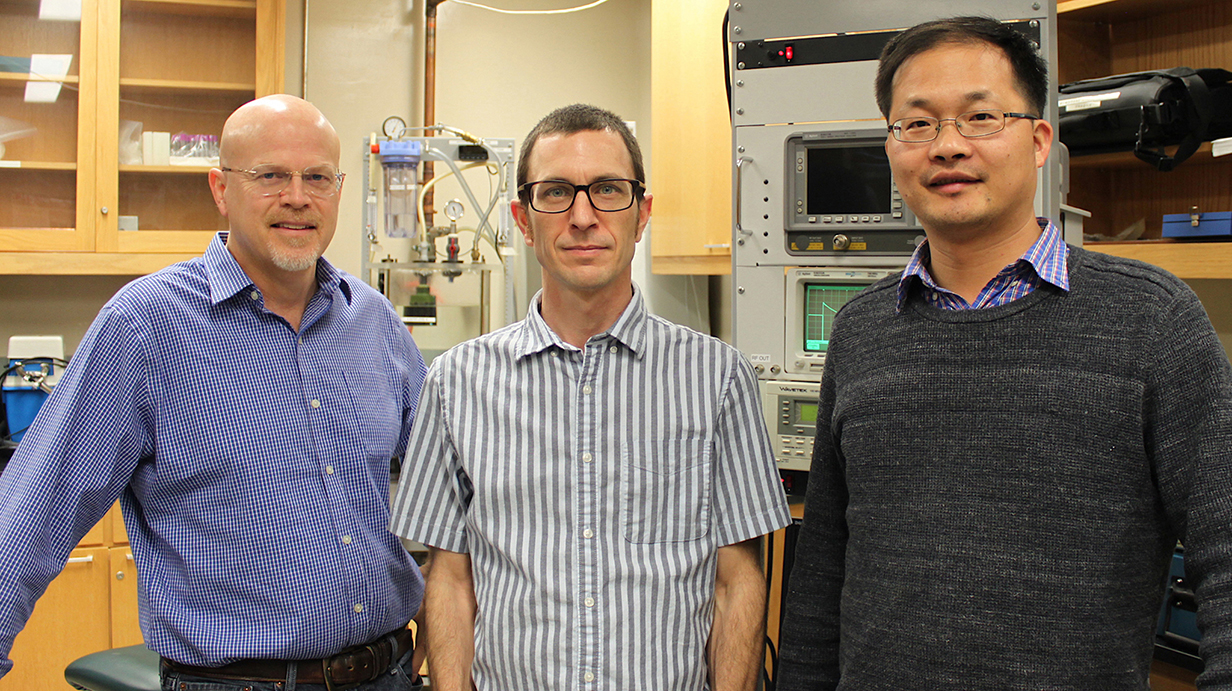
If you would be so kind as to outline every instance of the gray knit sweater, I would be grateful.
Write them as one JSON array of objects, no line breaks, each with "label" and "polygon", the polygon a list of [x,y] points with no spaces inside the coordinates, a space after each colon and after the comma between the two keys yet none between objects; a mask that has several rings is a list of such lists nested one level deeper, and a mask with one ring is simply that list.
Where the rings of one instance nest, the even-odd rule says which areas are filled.
[{"label": "gray knit sweater", "polygon": [[944,311],[927,306],[916,289],[901,314],[895,312],[896,278],[883,280],[846,305],[837,316],[822,386],[817,439],[785,618],[778,689],[868,690],[1147,689],[1153,639],[1168,560],[1177,538],[1185,540],[1187,577],[1195,585],[1207,667],[1200,688],[1232,688],[1232,372],[1202,305],[1188,287],[1170,274],[1142,263],[1071,248],[1069,293],[1047,284],[1009,305],[980,310]]}]

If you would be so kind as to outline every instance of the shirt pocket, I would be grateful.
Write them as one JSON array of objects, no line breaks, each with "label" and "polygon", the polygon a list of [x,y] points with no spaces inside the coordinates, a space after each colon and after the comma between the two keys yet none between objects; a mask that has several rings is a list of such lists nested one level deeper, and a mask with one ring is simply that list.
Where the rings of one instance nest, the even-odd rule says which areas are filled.
[{"label": "shirt pocket", "polygon": [[387,462],[392,458],[402,431],[400,393],[394,390],[394,381],[383,373],[359,370],[345,370],[344,374],[362,444],[369,459]]},{"label": "shirt pocket", "polygon": [[710,514],[711,448],[704,438],[679,439],[639,439],[627,442],[622,450],[621,485],[621,511],[626,540],[636,544],[679,542],[698,540],[709,533]]}]

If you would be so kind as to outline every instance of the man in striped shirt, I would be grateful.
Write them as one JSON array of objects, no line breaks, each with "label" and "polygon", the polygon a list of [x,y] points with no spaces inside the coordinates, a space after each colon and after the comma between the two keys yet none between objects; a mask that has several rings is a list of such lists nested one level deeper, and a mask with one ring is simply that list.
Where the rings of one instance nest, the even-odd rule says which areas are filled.
[{"label": "man in striped shirt", "polygon": [[433,688],[453,690],[632,689],[683,691],[753,689],[760,666],[766,597],[759,538],[790,521],[760,409],[755,374],[739,352],[715,339],[649,315],[631,278],[631,260],[652,208],[637,142],[618,116],[591,106],[575,105],[551,113],[528,134],[519,163],[515,219],[542,266],[543,286],[524,321],[456,347],[436,360],[429,370],[394,509],[393,530],[432,547],[425,605]]}]

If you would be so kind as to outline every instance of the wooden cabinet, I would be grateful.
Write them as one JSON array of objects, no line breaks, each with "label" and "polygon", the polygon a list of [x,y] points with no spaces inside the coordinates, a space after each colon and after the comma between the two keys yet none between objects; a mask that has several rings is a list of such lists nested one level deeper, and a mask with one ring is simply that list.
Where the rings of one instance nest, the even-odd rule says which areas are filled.
[{"label": "wooden cabinet", "polygon": [[732,133],[725,88],[723,22],[728,0],[657,0],[652,3],[652,49],[651,100],[652,122],[651,183],[655,194],[650,233],[653,272],[661,274],[729,274],[731,270],[731,149]]},{"label": "wooden cabinet", "polygon": [[106,649],[142,643],[137,610],[137,578],[130,547],[117,541],[127,542],[118,507],[112,509],[82,540],[70,556],[64,568],[38,601],[26,626],[16,639],[10,657],[14,663],[14,669],[0,681],[0,691],[72,689],[64,680],[63,671],[70,662],[84,655]]},{"label": "wooden cabinet", "polygon": [[[1232,68],[1232,0],[1177,2],[1170,0],[1061,0],[1058,4],[1058,79],[1060,83],[1121,73],[1181,66]],[[1111,236],[1141,220],[1145,222],[1144,239],[1160,239],[1163,214],[1188,212],[1192,205],[1204,211],[1232,211],[1232,158],[1213,158],[1209,144],[1170,173],[1160,173],[1128,153],[1071,158],[1071,184],[1067,203],[1093,212],[1085,224],[1087,230]],[[1128,243],[1115,245],[1091,244],[1090,249],[1151,261],[1183,278],[1232,278],[1232,246],[1213,243]]]},{"label": "wooden cabinet", "polygon": [[[17,192],[0,207],[0,273],[81,274],[142,274],[201,253],[216,230],[227,227],[213,205],[207,183],[207,166],[120,165],[121,124],[138,123],[143,131],[218,135],[228,114],[245,101],[282,90],[286,0],[82,0],[80,21],[39,19],[39,0],[0,0],[0,24],[21,29],[0,32],[0,55],[16,56],[19,68],[30,55],[71,55],[69,71],[63,78],[39,72],[0,72],[0,115],[20,123],[36,123],[37,131],[8,142],[0,166],[0,187]],[[27,84],[62,83],[58,96],[47,102],[29,102]],[[136,216],[139,230],[120,230],[119,216]]]}]

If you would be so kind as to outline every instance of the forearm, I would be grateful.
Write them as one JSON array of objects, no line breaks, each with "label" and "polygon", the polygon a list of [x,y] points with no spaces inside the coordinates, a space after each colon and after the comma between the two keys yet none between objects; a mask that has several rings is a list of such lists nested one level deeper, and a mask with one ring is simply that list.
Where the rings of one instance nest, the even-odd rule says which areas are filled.
[{"label": "forearm", "polygon": [[474,654],[474,621],[477,607],[471,578],[469,556],[432,549],[431,571],[426,587],[423,618],[427,634],[431,641],[428,647],[429,672],[433,688],[442,691],[469,691],[474,688],[471,671]]},{"label": "forearm", "polygon": [[716,579],[714,618],[707,648],[711,688],[715,691],[751,691],[755,689],[761,665],[765,631],[766,586],[761,566],[761,542],[759,538],[720,549],[719,573]]}]

